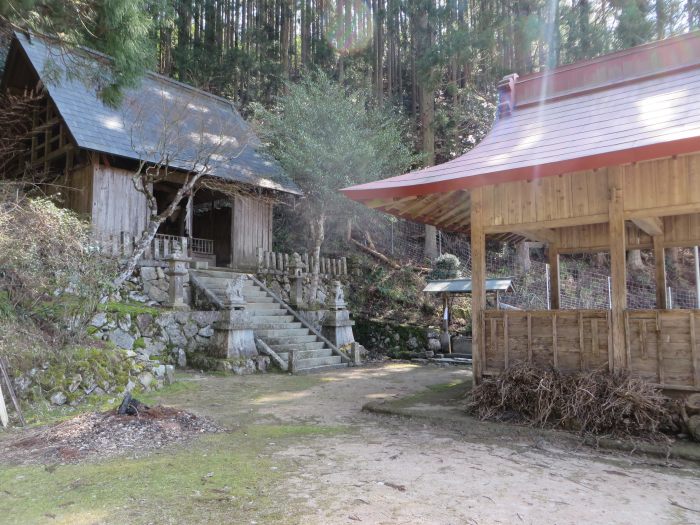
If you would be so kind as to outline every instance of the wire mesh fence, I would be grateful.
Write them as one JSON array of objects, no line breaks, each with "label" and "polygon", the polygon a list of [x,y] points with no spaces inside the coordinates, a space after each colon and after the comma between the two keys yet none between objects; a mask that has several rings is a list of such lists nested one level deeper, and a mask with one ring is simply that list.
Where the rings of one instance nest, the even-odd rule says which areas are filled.
[{"label": "wire mesh fence", "polygon": [[[514,291],[504,294],[501,302],[522,309],[546,309],[549,302],[548,265],[541,261],[532,260],[527,269],[522,268],[514,246],[504,243],[489,243],[486,259],[486,272],[489,277],[512,277]],[[581,257],[567,256],[560,261],[560,308],[565,309],[606,309],[610,307],[611,286],[609,268],[605,265],[592,265]],[[383,214],[368,214],[360,224],[378,250],[405,264],[431,265],[424,255],[425,225],[400,219]],[[443,232],[438,230],[435,235],[438,254],[448,253],[456,255],[460,259],[465,275],[471,275],[471,251],[469,237],[463,234]],[[648,282],[638,275],[630,272],[627,283],[628,309],[654,309],[656,305],[656,290],[654,281]],[[697,308],[696,288],[678,276],[683,272],[668,275],[668,288],[669,306],[673,308]]]}]

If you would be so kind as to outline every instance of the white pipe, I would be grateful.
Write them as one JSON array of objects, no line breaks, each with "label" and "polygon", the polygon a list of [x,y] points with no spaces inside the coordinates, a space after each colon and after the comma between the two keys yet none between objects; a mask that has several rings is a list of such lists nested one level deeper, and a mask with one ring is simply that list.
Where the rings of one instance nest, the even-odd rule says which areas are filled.
[{"label": "white pipe", "polygon": [[546,289],[546,300],[547,310],[551,310],[551,300],[550,295],[551,297],[550,282],[550,265],[546,263],[545,267]]},{"label": "white pipe", "polygon": [[608,291],[608,301],[609,309],[611,309],[611,277],[609,276],[607,277]]},{"label": "white pipe", "polygon": [[694,249],[695,269],[696,291],[696,305],[700,310],[700,259],[698,246],[695,246]]}]

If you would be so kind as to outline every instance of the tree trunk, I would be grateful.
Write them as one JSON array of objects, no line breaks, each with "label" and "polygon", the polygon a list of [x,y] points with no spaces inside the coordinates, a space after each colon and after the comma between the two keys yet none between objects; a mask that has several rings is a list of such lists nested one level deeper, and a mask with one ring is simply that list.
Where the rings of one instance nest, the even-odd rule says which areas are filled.
[{"label": "tree trunk", "polygon": [[117,289],[131,276],[135,269],[137,264],[150,244],[153,240],[161,224],[174,213],[178,205],[183,198],[190,195],[195,185],[203,174],[196,174],[179,187],[174,197],[164,211],[158,214],[157,207],[157,203],[153,191],[152,184],[144,184],[142,181],[140,187],[145,189],[138,189],[146,194],[147,202],[149,203],[150,219],[146,228],[143,232],[133,251],[124,263],[118,275],[113,281],[113,286]]},{"label": "tree trunk", "polygon": [[641,257],[641,250],[629,250],[627,258],[628,269],[631,271],[639,271],[644,268],[644,264]]},{"label": "tree trunk", "polygon": [[424,254],[425,258],[432,261],[438,257],[437,240],[437,231],[435,227],[431,225],[425,224]]},{"label": "tree trunk", "polygon": [[317,298],[320,276],[320,251],[325,235],[325,213],[320,213],[311,218],[310,223],[310,228],[313,245],[313,258],[312,277],[311,281],[308,302],[310,308],[319,303]]},{"label": "tree trunk", "polygon": [[526,241],[520,241],[516,246],[516,262],[518,271],[522,273],[526,273],[530,270],[531,266],[530,249],[530,243]]}]

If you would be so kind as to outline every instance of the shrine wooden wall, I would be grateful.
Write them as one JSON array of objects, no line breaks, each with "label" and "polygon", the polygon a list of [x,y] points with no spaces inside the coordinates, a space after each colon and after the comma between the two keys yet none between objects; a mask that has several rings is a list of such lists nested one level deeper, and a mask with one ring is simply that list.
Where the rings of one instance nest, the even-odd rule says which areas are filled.
[{"label": "shrine wooden wall", "polygon": [[[563,371],[612,369],[610,312],[606,310],[536,311],[510,311],[488,310],[484,312],[483,332],[485,341],[483,359],[485,375],[495,375],[507,367],[519,362],[528,362],[543,367],[552,366]],[[625,349],[629,371],[668,390],[700,390],[700,310],[651,310],[639,311],[627,310],[625,314]]]}]

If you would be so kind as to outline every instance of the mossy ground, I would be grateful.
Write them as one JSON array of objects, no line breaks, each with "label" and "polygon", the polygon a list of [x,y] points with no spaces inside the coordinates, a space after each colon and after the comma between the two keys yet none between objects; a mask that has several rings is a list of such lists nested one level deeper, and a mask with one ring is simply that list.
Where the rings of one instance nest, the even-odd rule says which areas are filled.
[{"label": "mossy ground", "polygon": [[115,313],[124,315],[128,314],[132,315],[149,314],[156,316],[166,311],[166,309],[146,306],[143,303],[126,301],[122,302],[109,301],[99,307],[99,310],[110,313]]},{"label": "mossy ground", "polygon": [[[207,377],[194,374],[180,374],[178,382],[160,391],[138,396],[148,404],[160,403],[180,407],[201,407],[197,414],[211,417],[231,430],[221,434],[204,436],[192,442],[165,448],[153,453],[133,454],[112,460],[53,466],[1,466],[0,471],[0,522],[10,524],[53,523],[297,523],[290,509],[295,501],[276,499],[275,487],[296,468],[293,463],[271,458],[274,452],[302,440],[348,432],[344,425],[327,426],[304,422],[284,423],[273,417],[257,414],[268,402],[284,403],[320,382],[315,378],[278,375],[265,382],[242,378],[233,389],[229,378]],[[54,421],[76,413],[55,409],[33,414],[33,418]],[[92,405],[93,410],[115,406],[105,399]]]}]

